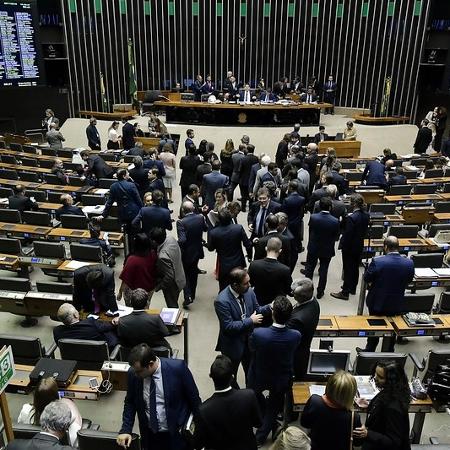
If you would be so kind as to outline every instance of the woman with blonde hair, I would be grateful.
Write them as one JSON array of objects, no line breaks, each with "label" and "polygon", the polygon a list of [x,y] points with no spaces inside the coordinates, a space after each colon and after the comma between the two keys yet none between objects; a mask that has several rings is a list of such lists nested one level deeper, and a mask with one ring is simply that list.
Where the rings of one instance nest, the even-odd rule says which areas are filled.
[{"label": "woman with blonde hair", "polygon": [[270,448],[270,450],[311,450],[310,440],[306,433],[300,429],[294,426],[289,426],[287,429],[281,432],[274,443]]},{"label": "woman with blonde hair", "polygon": [[221,166],[221,173],[231,178],[231,175],[233,170],[232,155],[235,151],[234,144],[232,139],[227,139],[224,149],[222,149],[220,154]]},{"label": "woman with blonde hair", "polygon": [[305,406],[300,422],[303,427],[310,429],[311,446],[311,450],[349,450],[354,445],[359,445],[358,441],[353,442],[353,429],[361,426],[361,421],[359,415],[353,411],[353,406],[354,400],[357,390],[356,380],[350,373],[342,371],[338,371],[331,376],[326,384],[325,394],[321,396],[314,394],[311,396]]}]

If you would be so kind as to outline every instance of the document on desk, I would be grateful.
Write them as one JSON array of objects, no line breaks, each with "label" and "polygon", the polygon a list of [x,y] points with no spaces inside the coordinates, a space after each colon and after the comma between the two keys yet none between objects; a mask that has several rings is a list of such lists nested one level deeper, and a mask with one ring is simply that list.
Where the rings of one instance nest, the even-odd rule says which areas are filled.
[{"label": "document on desk", "polygon": [[373,381],[372,377],[368,376],[355,376],[357,384],[357,388],[358,396],[368,401],[372,400],[378,393],[379,391],[375,385],[374,381]]},{"label": "document on desk", "polygon": [[450,277],[450,268],[435,268],[437,269],[433,269],[436,274],[440,277]]},{"label": "document on desk", "polygon": [[131,314],[134,308],[126,306],[122,305],[118,305],[119,318],[120,317],[121,317]]},{"label": "document on desk", "polygon": [[97,195],[101,195],[103,196],[109,192],[109,189],[99,188],[95,190],[95,194]]},{"label": "document on desk", "polygon": [[433,269],[429,268],[416,268],[414,272],[414,276],[417,278],[433,278],[437,277],[437,274]]},{"label": "document on desk", "polygon": [[316,394],[317,395],[321,396],[325,394],[325,390],[326,386],[324,385],[310,385],[309,387],[310,395]]},{"label": "document on desk", "polygon": [[106,205],[98,205],[94,206],[86,206],[82,208],[82,210],[85,215],[92,214],[102,214],[104,210],[105,206]]},{"label": "document on desk", "polygon": [[88,262],[73,260],[72,260],[65,266],[67,269],[71,269],[75,270],[79,268],[83,267],[87,265],[91,265],[94,263]]}]

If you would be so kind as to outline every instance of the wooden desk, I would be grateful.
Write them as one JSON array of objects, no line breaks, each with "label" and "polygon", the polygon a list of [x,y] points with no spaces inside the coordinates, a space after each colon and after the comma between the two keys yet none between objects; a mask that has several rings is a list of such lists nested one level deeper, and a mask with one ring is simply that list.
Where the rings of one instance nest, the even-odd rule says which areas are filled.
[{"label": "wooden desk", "polygon": [[433,183],[440,184],[449,183],[450,181],[450,177],[437,177],[435,178],[421,178],[419,179],[420,183],[427,184],[435,184]]},{"label": "wooden desk", "polygon": [[402,210],[402,215],[404,219],[404,224],[424,224],[430,222],[432,218],[432,215],[434,211],[434,207],[432,205],[425,207],[417,207],[409,208],[405,206]]},{"label": "wooden desk", "polygon": [[319,152],[327,150],[330,146],[336,150],[336,154],[338,158],[355,158],[359,157],[361,150],[361,141],[355,141],[324,141],[319,143]]},{"label": "wooden desk", "polygon": [[115,120],[119,121],[123,119],[130,119],[139,114],[134,110],[122,112],[102,112],[98,111],[80,110],[79,113],[80,117],[88,117],[86,118],[94,117],[101,120],[110,120],[114,121]]},{"label": "wooden desk", "polygon": [[319,336],[336,337],[339,335],[339,328],[335,316],[321,315],[314,336],[321,337]]},{"label": "wooden desk", "polygon": [[356,193],[360,194],[364,199],[365,203],[369,205],[373,203],[377,203],[381,202],[383,195],[384,197],[385,191],[382,189],[364,189],[360,190],[356,190]]},{"label": "wooden desk", "polygon": [[[66,241],[65,240],[71,241],[75,241],[91,237],[90,236],[90,232],[87,230],[76,230],[68,228],[62,228],[58,227],[51,230],[51,231],[48,235],[48,240]],[[119,246],[123,245],[123,233],[108,232],[108,239],[112,247],[113,246]],[[100,238],[104,238],[103,237],[104,232],[101,232]]]},{"label": "wooden desk", "polygon": [[41,183],[23,181],[19,180],[15,180],[3,179],[0,178],[0,185],[11,188],[18,185],[24,186],[26,189],[33,190],[38,188],[41,184]]},{"label": "wooden desk", "polygon": [[435,222],[442,222],[446,223],[450,222],[450,213],[435,213],[435,211],[432,215],[432,221]]},{"label": "wooden desk", "polygon": [[54,212],[62,206],[63,205],[59,203],[39,202],[38,201],[38,205],[40,210],[52,213]]},{"label": "wooden desk", "polygon": [[[69,267],[69,264],[74,260],[66,260],[59,266],[58,266],[57,270],[62,272],[66,274],[70,272],[73,272],[77,269],[75,268]],[[88,265],[93,265],[100,264],[102,263],[96,262],[78,261],[78,262],[83,264],[83,266]]]},{"label": "wooden desk", "polygon": [[394,116],[378,117],[374,117],[369,115],[361,114],[355,114],[353,117],[356,123],[368,125],[385,125],[402,124],[410,121],[410,117],[406,116]]},{"label": "wooden desk", "polygon": [[41,190],[50,191],[66,192],[83,193],[88,193],[94,187],[89,185],[83,186],[59,185],[50,184],[46,183],[42,183],[37,186],[37,189]]},{"label": "wooden desk", "polygon": [[442,197],[438,194],[416,194],[412,195],[385,195],[384,198],[386,202],[395,203],[401,205],[405,203],[412,202],[424,202],[433,203],[431,202],[442,200]]},{"label": "wooden desk", "polygon": [[72,295],[64,294],[50,293],[29,291],[25,296],[23,302],[28,315],[38,317],[45,316],[56,317],[59,307],[66,303],[72,303],[73,300]]},{"label": "wooden desk", "polygon": [[18,256],[5,254],[1,253],[3,254],[0,254],[0,269],[3,270],[9,270],[14,271],[18,270],[20,265]]},{"label": "wooden desk", "polygon": [[[408,239],[400,238],[399,241],[400,249],[404,251],[413,251],[426,249],[437,248],[436,244],[428,239],[421,238],[420,237]],[[384,239],[371,239],[369,248],[369,239],[364,239],[364,251],[373,251],[377,252],[382,250],[384,245]]]},{"label": "wooden desk", "polygon": [[143,144],[143,148],[146,149],[154,148],[158,148],[161,138],[155,137],[135,137],[135,142],[140,142]]},{"label": "wooden desk", "polygon": [[392,224],[396,224],[403,223],[406,221],[405,220],[401,215],[397,214],[392,214],[394,215],[387,215],[386,214],[384,218],[381,218],[371,217],[370,222],[373,224],[382,224],[386,226]]},{"label": "wooden desk", "polygon": [[443,192],[439,192],[440,197],[445,201],[450,201],[450,194],[449,192],[445,193]]},{"label": "wooden desk", "polygon": [[49,234],[52,229],[51,227],[37,226],[33,225],[19,224],[15,224],[0,222],[0,233],[26,237],[32,238],[37,237],[45,237]]},{"label": "wooden desk", "polygon": [[442,315],[439,314],[430,316],[437,322],[435,326],[431,327],[410,327],[405,321],[402,316],[395,316],[390,318],[392,324],[395,331],[398,336],[406,337],[423,336],[445,336],[450,334],[450,323],[447,315]]},{"label": "wooden desk", "polygon": [[0,163],[0,168],[10,169],[13,170],[20,171],[24,171],[36,173],[51,173],[51,169],[47,168],[31,166],[26,166],[18,164],[14,164]]}]

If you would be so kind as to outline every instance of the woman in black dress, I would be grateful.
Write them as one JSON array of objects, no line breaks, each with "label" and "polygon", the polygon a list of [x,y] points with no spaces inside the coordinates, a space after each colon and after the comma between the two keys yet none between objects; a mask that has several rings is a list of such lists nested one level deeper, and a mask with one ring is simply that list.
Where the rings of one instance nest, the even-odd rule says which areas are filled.
[{"label": "woman in black dress", "polygon": [[354,430],[354,437],[363,439],[362,450],[410,450],[409,431],[409,420],[408,411],[411,396],[407,378],[403,369],[396,362],[390,361],[383,362],[381,361],[376,364],[374,375],[374,379],[376,384],[380,391],[369,403],[367,411],[367,417],[365,425]]}]

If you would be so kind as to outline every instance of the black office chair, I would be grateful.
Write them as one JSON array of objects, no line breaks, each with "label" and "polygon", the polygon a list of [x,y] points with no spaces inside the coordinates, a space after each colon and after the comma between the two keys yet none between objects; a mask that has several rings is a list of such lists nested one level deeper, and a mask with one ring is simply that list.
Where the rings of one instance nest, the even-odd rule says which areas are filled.
[{"label": "black office chair", "polygon": [[390,215],[395,214],[396,210],[396,206],[395,203],[372,203],[369,208],[369,213],[376,212],[381,212],[385,214],[386,215]]},{"label": "black office chair", "polygon": [[400,239],[401,238],[416,238],[418,234],[419,228],[419,226],[415,225],[392,225],[389,230],[389,236],[395,236]]},{"label": "black office chair", "polygon": [[66,257],[64,244],[61,242],[53,242],[37,241],[37,240],[33,242],[34,253],[36,257],[58,259],[65,259]]},{"label": "black office chair", "polygon": [[404,175],[407,180],[412,179],[418,178],[417,177],[419,172],[417,171],[413,171],[405,170],[404,173]]},{"label": "black office chair", "polygon": [[434,184],[418,184],[414,185],[413,190],[413,194],[434,194],[438,188],[438,185],[433,183]]},{"label": "black office chair", "polygon": [[37,159],[33,158],[28,158],[24,157],[21,159],[23,167],[24,166],[33,167],[38,167],[38,163]]},{"label": "black office chair", "polygon": [[57,157],[57,151],[54,149],[50,148],[46,148],[42,147],[41,150],[42,155],[48,156]]},{"label": "black office chair", "polygon": [[411,191],[411,185],[406,185],[408,184],[404,185],[394,185],[390,187],[389,192],[390,195],[410,195]]},{"label": "black office chair", "polygon": [[52,169],[54,165],[54,161],[52,160],[40,159],[39,162],[39,166],[42,168],[48,169]]},{"label": "black office chair", "polygon": [[[78,442],[79,450],[119,450],[123,447],[117,446],[116,440],[119,433],[103,431],[96,431],[89,429],[83,429],[78,431]],[[136,434],[133,433],[131,442],[128,448],[130,450],[140,450],[141,448],[140,437]]]},{"label": "black office chair", "polygon": [[13,143],[12,141],[9,145],[9,148],[14,151],[22,152],[22,144],[18,143]]},{"label": "black office chair", "polygon": [[18,174],[16,170],[4,169],[0,169],[0,178],[11,180],[17,180],[19,179]]},{"label": "black office chair", "polygon": [[104,161],[109,162],[113,162],[117,161],[117,157],[116,154],[112,153],[100,153],[99,155]]},{"label": "black office chair", "polygon": [[32,252],[32,248],[23,248],[20,240],[12,238],[0,237],[0,253],[19,256],[22,255],[27,255]]},{"label": "black office chair", "polygon": [[422,377],[423,383],[427,385],[429,380],[431,379],[437,369],[438,366],[443,364],[450,365],[450,350],[430,350],[426,358],[419,362],[417,356],[415,362],[413,358],[415,366],[413,373],[413,377],[417,376],[417,371],[424,372]]},{"label": "black office chair", "polygon": [[439,178],[444,176],[444,170],[442,169],[430,169],[425,171],[425,178]]},{"label": "black office chair", "polygon": [[14,193],[12,189],[11,188],[1,187],[0,188],[0,198],[7,198],[14,195]]},{"label": "black office chair", "polygon": [[21,181],[23,181],[37,183],[41,182],[41,179],[39,174],[38,173],[25,171],[20,171],[19,173],[19,177]]},{"label": "black office chair", "polygon": [[421,254],[415,254],[410,256],[414,264],[414,268],[441,268],[443,263],[443,259],[444,253],[423,253]]},{"label": "black office chair", "polygon": [[450,201],[445,201],[441,202],[437,202],[434,204],[435,210],[434,212],[437,213],[450,213]]},{"label": "black office chair", "polygon": [[69,158],[71,159],[73,155],[72,149],[66,148],[62,149],[58,149],[57,151],[58,157],[63,158]]},{"label": "black office chair", "polygon": [[384,225],[373,225],[367,229],[366,235],[365,239],[379,239],[383,238],[384,229]]},{"label": "black office chair", "polygon": [[361,172],[350,172],[345,174],[345,179],[350,182],[351,181],[361,181],[362,179],[363,173]]},{"label": "black office chair", "polygon": [[38,337],[20,336],[5,334],[0,334],[0,347],[11,345],[15,364],[34,365],[43,357],[49,358],[53,358],[56,347],[54,343],[47,351]]},{"label": "black office chair", "polygon": [[31,290],[31,282],[28,278],[10,277],[0,277],[0,290],[10,291],[23,292],[27,292]]},{"label": "black office chair", "polygon": [[113,232],[122,232],[122,229],[119,221],[117,217],[112,217],[112,213],[110,210],[110,216],[107,217],[103,219],[101,223],[101,227],[102,231]]},{"label": "black office chair", "polygon": [[0,218],[2,222],[13,223],[21,223],[21,215],[19,211],[20,210],[6,209],[2,209],[0,216]]},{"label": "black office chair", "polygon": [[64,169],[69,170],[76,172],[81,166],[79,163],[73,163],[70,161],[64,161],[63,164]]},{"label": "black office chair", "polygon": [[354,161],[340,161],[342,166],[342,169],[356,169],[357,163]]},{"label": "black office chair", "polygon": [[77,369],[86,370],[100,370],[104,361],[115,360],[120,350],[120,345],[116,346],[110,354],[107,343],[104,341],[82,340],[78,339],[60,339],[58,342],[58,346],[60,350],[61,359],[66,360],[73,360],[77,361]]},{"label": "black office chair", "polygon": [[420,295],[422,294],[412,294],[406,293],[404,297],[403,310],[402,315],[409,312],[424,313],[430,314],[433,308],[435,296],[434,294]]},{"label": "black office chair", "polygon": [[100,246],[96,246],[76,243],[71,243],[70,246],[71,259],[81,261],[99,262],[99,263],[103,262],[103,257],[102,250]]},{"label": "black office chair", "polygon": [[61,196],[65,193],[61,192],[48,191],[47,194],[47,201],[51,203],[61,203]]},{"label": "black office chair", "polygon": [[69,176],[69,184],[72,186],[85,186],[86,182],[79,177],[77,176]]},{"label": "black office chair", "polygon": [[133,161],[135,157],[135,156],[124,155],[124,157],[123,158],[125,163],[133,163]]},{"label": "black office chair", "polygon": [[116,180],[107,178],[100,178],[99,181],[99,188],[105,189],[109,189],[114,182],[116,182]]},{"label": "black office chair", "polygon": [[27,190],[23,193],[28,197],[30,198],[32,197],[38,202],[46,202],[47,200],[46,192],[45,191],[31,190]]},{"label": "black office chair", "polygon": [[31,145],[22,145],[22,150],[24,153],[33,154],[37,154],[37,148]]},{"label": "black office chair", "polygon": [[[169,358],[171,357],[171,349],[164,346],[158,346],[156,347],[152,347],[152,349],[156,356],[160,357]],[[130,353],[132,348],[123,346],[124,345],[120,345],[120,349],[117,360],[119,361],[128,362]]]},{"label": "black office chair", "polygon": [[50,214],[43,212],[28,211],[24,211],[22,214],[22,219],[24,224],[25,223],[31,225],[42,226],[47,227],[51,227],[52,223]]},{"label": "black office chair", "polygon": [[56,175],[52,174],[45,173],[43,176],[46,183],[50,184],[57,185],[61,184],[59,179]]},{"label": "black office chair", "polygon": [[81,197],[81,201],[83,206],[89,206],[104,205],[106,202],[106,197],[97,195],[82,194]]},{"label": "black office chair", "polygon": [[71,295],[73,292],[73,287],[72,283],[55,282],[45,281],[46,282],[37,281],[36,284],[37,291],[40,292],[54,293]]},{"label": "black office chair", "polygon": [[354,375],[372,375],[375,365],[379,362],[391,361],[395,361],[403,368],[404,368],[408,355],[409,354],[390,352],[359,352],[356,356],[353,366],[353,371],[352,371]]},{"label": "black office chair", "polygon": [[443,186],[442,192],[445,193],[450,193],[450,183],[445,183]]},{"label": "black office chair", "polygon": [[86,216],[76,215],[64,214],[60,216],[61,226],[64,228],[79,229],[86,230],[88,227],[88,220]]},{"label": "black office chair", "polygon": [[417,158],[412,158],[410,162],[412,166],[425,166],[427,161],[427,158],[423,157],[415,157]]},{"label": "black office chair", "polygon": [[11,155],[1,155],[1,162],[7,164],[12,164],[17,165],[18,163],[18,162],[15,156]]}]

